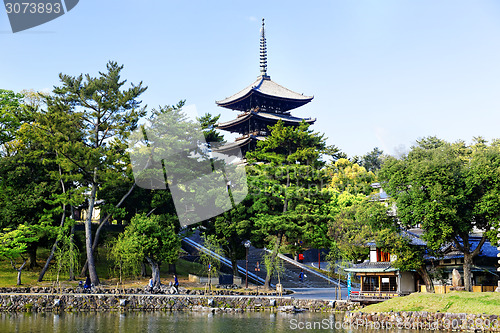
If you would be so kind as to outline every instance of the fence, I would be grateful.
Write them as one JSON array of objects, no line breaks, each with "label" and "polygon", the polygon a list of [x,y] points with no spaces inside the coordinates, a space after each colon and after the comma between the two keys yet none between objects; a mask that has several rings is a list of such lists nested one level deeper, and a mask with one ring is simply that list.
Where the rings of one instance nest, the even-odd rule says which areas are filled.
[{"label": "fence", "polygon": [[[473,292],[494,292],[497,287],[498,286],[485,286],[479,285],[481,286],[473,286]],[[451,286],[444,286],[436,285],[438,286],[434,286],[435,292],[435,293],[439,294],[443,294],[448,293],[453,291],[453,287]],[[420,291],[424,293],[427,292],[426,286],[422,285]]]}]

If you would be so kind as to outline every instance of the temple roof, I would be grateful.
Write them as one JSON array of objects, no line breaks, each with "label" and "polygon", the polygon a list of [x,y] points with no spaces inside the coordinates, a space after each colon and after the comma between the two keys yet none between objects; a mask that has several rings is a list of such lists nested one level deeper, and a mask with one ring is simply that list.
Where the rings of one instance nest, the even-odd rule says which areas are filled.
[{"label": "temple roof", "polygon": [[292,91],[272,81],[268,75],[261,75],[255,82],[232,96],[220,101],[216,101],[217,105],[235,110],[243,111],[247,111],[254,108],[259,108],[259,110],[271,112],[276,111],[285,112],[303,105],[311,101],[314,96],[306,96]]},{"label": "temple roof", "polygon": [[296,117],[284,114],[269,113],[265,112],[261,112],[249,111],[235,119],[225,122],[217,124],[217,128],[228,130],[232,127],[239,125],[245,122],[249,119],[253,117],[261,120],[265,122],[275,123],[281,120],[287,125],[297,125],[304,120],[306,123],[313,124],[316,120],[316,118],[304,118]]},{"label": "temple roof", "polygon": [[346,268],[345,271],[352,272],[363,272],[367,273],[388,272],[394,272],[399,270],[399,269],[392,267],[391,263],[389,262],[369,262],[367,261],[362,263],[353,265],[354,266],[350,268]]},{"label": "temple roof", "polygon": [[[450,242],[439,248],[442,255],[434,256],[429,255],[424,258],[432,260],[446,259],[450,259],[463,258],[464,256],[463,252],[456,248],[454,242]],[[489,240],[486,240],[477,256],[477,257],[492,258],[496,258],[499,252],[496,245],[491,244]],[[470,251],[474,251],[477,247],[481,241],[481,237],[471,236],[469,238],[469,242],[471,246]],[[459,239],[460,244],[463,244],[463,240]]]},{"label": "temple roof", "polygon": [[258,141],[265,140],[265,137],[252,135],[249,135],[236,141],[231,143],[226,143],[222,145],[218,146],[212,148],[215,153],[223,153],[227,155],[240,155],[240,152],[243,147],[249,144],[253,141],[254,142]]}]

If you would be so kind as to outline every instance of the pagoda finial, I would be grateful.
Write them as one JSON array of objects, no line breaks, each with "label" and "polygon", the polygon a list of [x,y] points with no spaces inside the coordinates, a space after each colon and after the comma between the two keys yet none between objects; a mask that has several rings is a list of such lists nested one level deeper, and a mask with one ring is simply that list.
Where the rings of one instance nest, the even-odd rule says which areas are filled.
[{"label": "pagoda finial", "polygon": [[260,32],[261,32],[260,47],[260,71],[262,76],[267,76],[267,51],[265,33],[265,26],[264,17],[262,20],[262,26]]}]

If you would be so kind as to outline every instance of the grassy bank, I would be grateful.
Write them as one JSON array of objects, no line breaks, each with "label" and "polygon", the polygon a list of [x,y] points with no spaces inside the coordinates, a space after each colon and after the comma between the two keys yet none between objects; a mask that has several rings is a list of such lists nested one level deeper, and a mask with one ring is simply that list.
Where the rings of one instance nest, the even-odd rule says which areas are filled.
[{"label": "grassy bank", "polygon": [[446,294],[437,294],[415,293],[405,297],[399,297],[391,299],[381,303],[371,305],[362,309],[363,312],[418,311],[436,312],[459,313],[480,314],[484,313],[497,315],[500,314],[500,293],[491,292],[483,293],[454,292]]},{"label": "grassy bank", "polygon": [[[40,251],[39,259],[37,261],[38,266],[32,270],[28,268],[23,269],[22,274],[22,286],[53,286],[57,279],[57,272],[53,263],[44,277],[44,282],[37,282],[41,268],[45,263],[45,259],[49,251]],[[111,269],[113,263],[105,258],[99,258],[96,266],[99,277],[103,285],[116,286],[119,280],[117,272]],[[0,287],[15,287],[17,280],[17,273],[7,260],[0,260]],[[187,281],[189,274],[198,274],[203,273],[203,266],[199,264],[179,259],[176,263],[176,269],[179,280]],[[132,277],[124,278],[123,284],[127,287],[143,287],[148,283],[150,276],[150,270],[148,265],[146,271],[148,275],[144,278],[138,277]],[[68,281],[68,272],[62,272],[59,277],[62,286],[69,287],[76,287],[80,281],[86,280],[79,276],[76,277],[77,281]],[[172,275],[168,271],[168,264],[161,265],[161,277],[162,283],[167,283],[172,280]],[[81,272],[78,269],[77,275]]]}]

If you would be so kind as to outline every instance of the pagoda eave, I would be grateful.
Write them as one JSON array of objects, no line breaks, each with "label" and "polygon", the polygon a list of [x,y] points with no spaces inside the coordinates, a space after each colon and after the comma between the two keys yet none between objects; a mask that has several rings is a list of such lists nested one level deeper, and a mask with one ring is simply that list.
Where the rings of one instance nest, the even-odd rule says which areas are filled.
[{"label": "pagoda eave", "polygon": [[315,97],[311,96],[305,96],[290,90],[282,86],[271,80],[269,76],[262,75],[254,83],[232,96],[220,101],[215,101],[218,106],[240,111],[247,111],[258,107],[259,111],[270,112],[275,112],[282,113],[299,107],[310,102]]},{"label": "pagoda eave", "polygon": [[269,126],[275,125],[279,120],[283,121],[285,126],[297,126],[303,121],[311,125],[317,120],[314,118],[303,118],[295,117],[288,115],[271,113],[263,112],[258,112],[252,111],[246,113],[235,119],[231,120],[227,122],[217,124],[217,128],[223,130],[240,133],[245,130],[248,125],[248,121],[255,120]]},{"label": "pagoda eave", "polygon": [[254,108],[259,107],[260,111],[269,112],[286,112],[302,106],[310,102],[313,98],[312,96],[307,99],[299,100],[287,99],[263,94],[257,91],[251,91],[240,99],[225,103],[217,102],[217,105],[228,109],[240,111],[246,111]]},{"label": "pagoda eave", "polygon": [[259,141],[263,140],[263,138],[258,136],[252,135],[248,135],[232,143],[228,143],[221,146],[216,147],[212,149],[214,154],[222,154],[230,156],[236,156],[242,158],[244,158],[247,151],[251,150],[257,143]]}]

